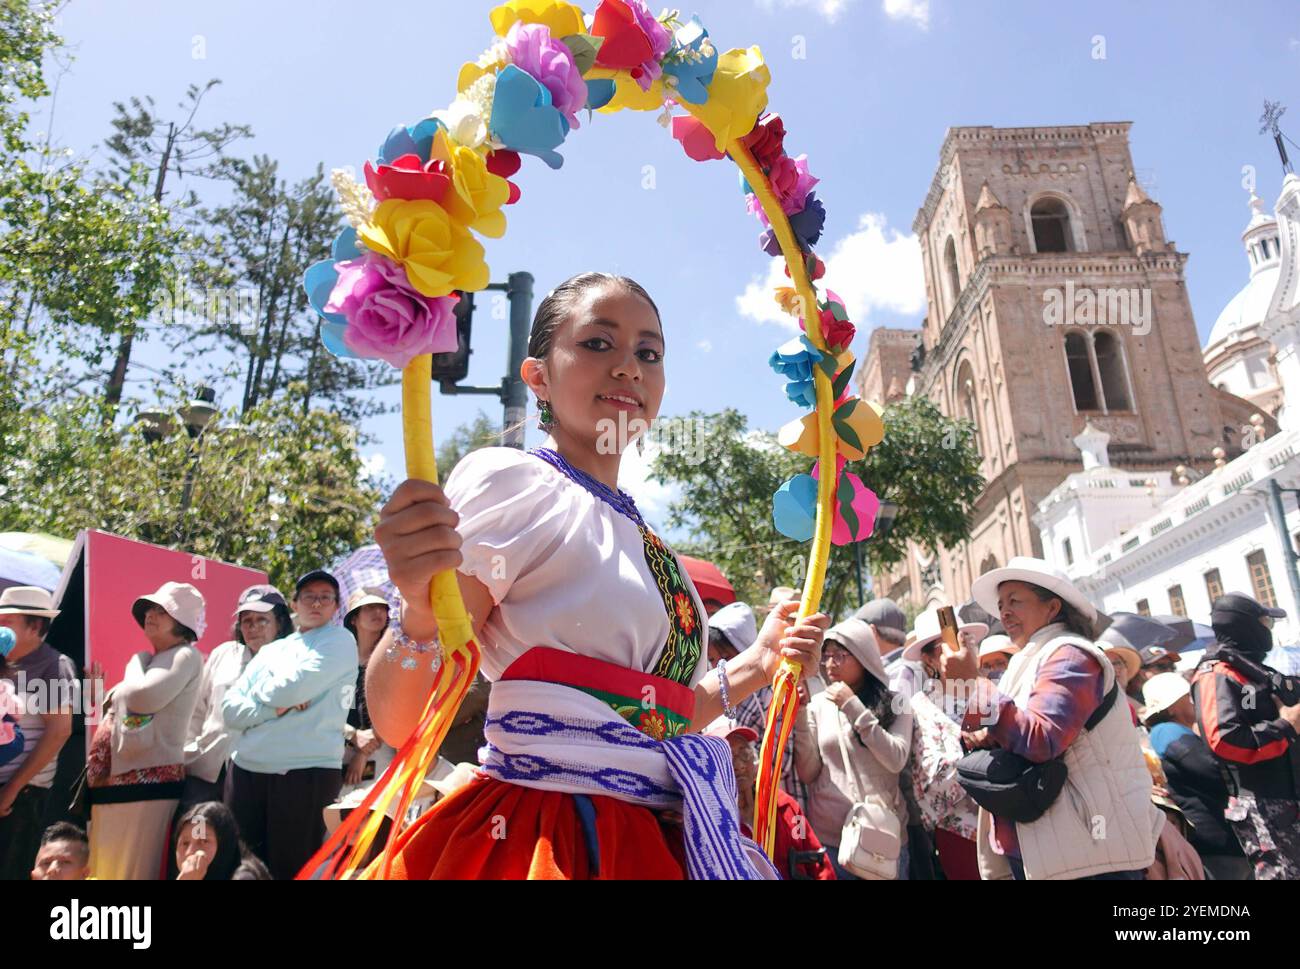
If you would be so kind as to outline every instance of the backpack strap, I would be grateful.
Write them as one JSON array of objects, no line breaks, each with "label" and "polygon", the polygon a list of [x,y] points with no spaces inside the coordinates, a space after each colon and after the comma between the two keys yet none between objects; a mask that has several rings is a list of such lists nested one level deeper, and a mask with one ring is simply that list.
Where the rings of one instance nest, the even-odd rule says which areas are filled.
[{"label": "backpack strap", "polygon": [[1094,729],[1106,715],[1114,704],[1118,695],[1118,683],[1114,683],[1111,688],[1098,707],[1085,723],[1084,728],[1089,731]]}]

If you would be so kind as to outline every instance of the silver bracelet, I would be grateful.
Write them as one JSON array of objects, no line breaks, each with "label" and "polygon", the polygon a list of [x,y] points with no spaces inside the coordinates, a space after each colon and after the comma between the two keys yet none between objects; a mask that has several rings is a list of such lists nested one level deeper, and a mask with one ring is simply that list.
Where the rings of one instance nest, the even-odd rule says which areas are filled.
[{"label": "silver bracelet", "polygon": [[[436,653],[432,666],[436,671],[441,661],[441,653],[440,644],[436,637],[427,641],[417,641],[408,636],[399,623],[390,623],[390,630],[392,634],[392,641],[385,654],[387,661],[396,661],[400,658],[401,669],[409,671],[416,669],[420,662],[409,653],[419,654]],[[404,657],[402,651],[408,652]]]},{"label": "silver bracelet", "polygon": [[729,695],[729,691],[725,664],[726,660],[720,659],[716,666],[719,676],[720,692],[723,704],[723,713],[728,719],[733,721],[737,719],[737,710],[730,704]]}]

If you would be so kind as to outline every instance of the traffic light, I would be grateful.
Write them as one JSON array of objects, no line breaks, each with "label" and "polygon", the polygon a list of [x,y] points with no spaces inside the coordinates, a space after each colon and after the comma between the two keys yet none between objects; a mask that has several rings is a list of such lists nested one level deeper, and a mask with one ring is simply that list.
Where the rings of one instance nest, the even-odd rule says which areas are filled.
[{"label": "traffic light", "polygon": [[432,380],[437,383],[454,385],[466,378],[468,374],[471,339],[471,326],[474,307],[474,297],[472,292],[463,292],[454,310],[457,326],[458,348],[454,351],[432,355]]}]

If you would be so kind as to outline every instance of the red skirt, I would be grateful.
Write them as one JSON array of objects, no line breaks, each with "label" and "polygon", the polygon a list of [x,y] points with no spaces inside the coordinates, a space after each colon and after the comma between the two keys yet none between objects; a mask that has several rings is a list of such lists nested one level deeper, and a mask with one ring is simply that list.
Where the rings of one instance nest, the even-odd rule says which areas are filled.
[{"label": "red skirt", "polygon": [[[481,776],[438,803],[399,836],[391,871],[392,879],[685,879],[686,869],[680,827],[666,822],[653,810],[601,795],[588,796],[594,808],[594,824],[584,818],[575,795],[529,788]],[[378,874],[383,859],[371,863],[371,874]]]}]

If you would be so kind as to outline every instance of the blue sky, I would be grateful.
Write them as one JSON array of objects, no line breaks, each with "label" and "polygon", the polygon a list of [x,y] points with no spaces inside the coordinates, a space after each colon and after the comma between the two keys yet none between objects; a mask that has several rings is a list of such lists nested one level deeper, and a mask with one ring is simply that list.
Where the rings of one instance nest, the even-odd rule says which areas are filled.
[{"label": "blue sky", "polygon": [[[1188,286],[1202,341],[1225,303],[1246,282],[1247,262],[1238,237],[1248,218],[1242,166],[1256,166],[1260,193],[1271,206],[1281,179],[1276,153],[1256,122],[1265,97],[1292,105],[1282,127],[1300,142],[1300,6],[1284,1],[1229,6],[1211,2],[958,2],[954,0],[701,0],[696,11],[720,48],[760,45],[771,68],[770,108],[786,117],[788,151],[807,154],[829,214],[820,253],[833,256],[831,286],[847,298],[860,331],[854,350],[863,356],[872,326],[919,326],[923,311],[919,257],[910,225],[931,181],[946,128],[961,125],[1015,126],[1131,120],[1134,162],[1152,197],[1163,205],[1168,237],[1189,254]],[[178,101],[186,86],[219,76],[224,83],[205,100],[202,121],[248,123],[257,137],[247,149],[276,157],[291,181],[316,166],[361,168],[394,123],[414,121],[450,103],[460,62],[473,59],[490,43],[489,1],[392,0],[373,6],[327,0],[73,0],[60,27],[75,50],[76,62],[60,84],[54,140],[82,149],[106,135],[113,101],[151,93],[162,106]],[[534,273],[539,298],[555,283],[580,270],[601,269],[633,275],[652,292],[663,313],[668,346],[665,415],[735,406],[756,426],[772,430],[798,416],[765,359],[791,333],[769,312],[768,257],[761,253],[730,162],[691,162],[651,114],[597,115],[569,137],[559,172],[527,158],[506,238],[486,245],[495,281],[518,269]],[[496,384],[505,367],[505,321],[479,314],[469,383]],[[493,398],[435,397],[435,431],[444,434],[483,409],[499,417]],[[401,469],[400,426],[394,414],[367,427],[380,440],[365,451],[394,475]],[[665,497],[632,467],[627,482],[656,519]]]}]

